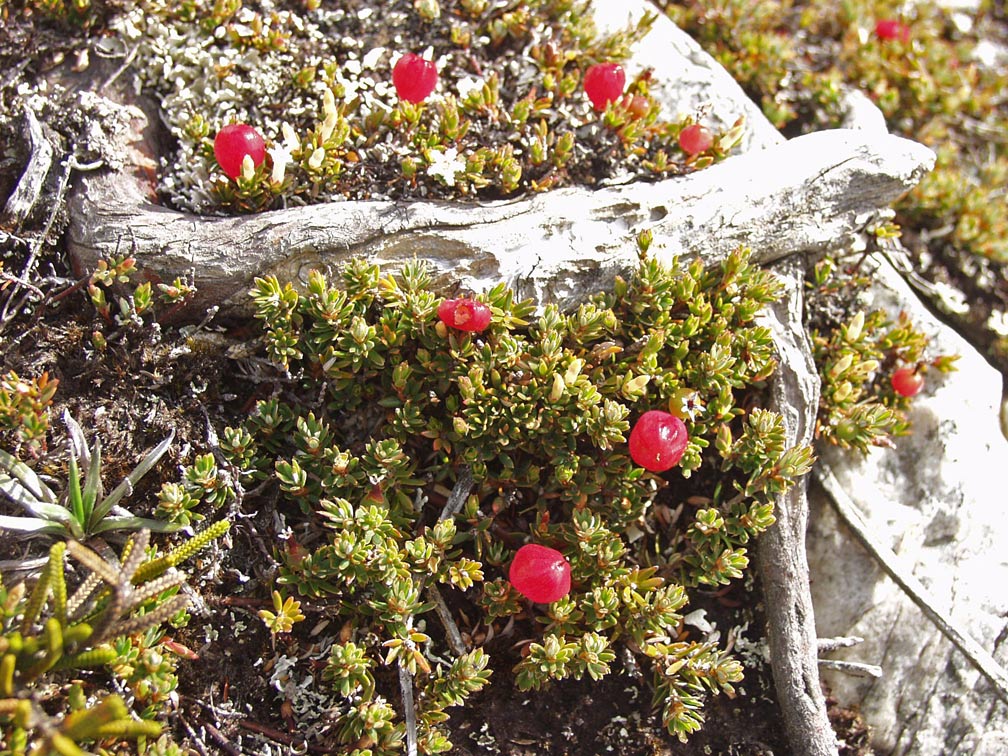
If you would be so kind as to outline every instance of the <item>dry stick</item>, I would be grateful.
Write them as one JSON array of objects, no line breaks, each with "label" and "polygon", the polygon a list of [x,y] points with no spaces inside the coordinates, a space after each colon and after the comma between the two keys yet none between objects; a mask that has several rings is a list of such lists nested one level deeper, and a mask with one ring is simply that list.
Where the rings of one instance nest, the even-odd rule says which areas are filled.
[{"label": "dry stick", "polygon": [[[808,514],[805,483],[803,478],[787,492],[777,497],[775,504],[776,523],[759,537],[756,560],[765,593],[771,666],[789,743],[794,752],[810,756],[838,756],[838,745],[827,714],[818,674],[817,645],[805,544],[805,531]],[[810,443],[819,396],[819,381],[801,319],[804,260],[792,257],[774,266],[786,288],[785,296],[766,317],[781,359],[771,384],[772,407],[783,415],[789,445]]]},{"label": "dry stick", "polygon": [[868,677],[879,678],[883,675],[883,671],[880,666],[858,662],[829,659],[818,659],[819,666],[839,671],[857,677]]},{"label": "dry stick", "polygon": [[[30,247],[28,256],[19,279],[14,283],[28,284],[29,277],[33,271],[42,247],[51,232],[60,208],[72,174],[73,170],[86,171],[94,170],[102,165],[102,160],[86,164],[78,163],[74,156],[70,155],[67,160],[45,225],[41,233]],[[5,302],[3,308],[0,312],[0,329],[7,325],[9,315],[14,297],[13,291]],[[23,298],[18,307],[24,302]]]},{"label": "dry stick", "polygon": [[[883,673],[882,667],[876,665],[853,661],[827,659],[819,658],[818,663],[820,668],[829,668],[859,677],[872,677],[879,678]],[[817,642],[817,650],[819,654],[857,645],[863,642],[863,638],[855,636],[847,637],[819,638]]]},{"label": "dry stick", "polygon": [[821,462],[816,471],[816,477],[838,514],[861,544],[873,557],[889,576],[941,631],[994,686],[997,695],[1008,704],[1008,673],[998,661],[971,636],[936,609],[937,603],[925,587],[888,547],[883,544],[872,534],[857,507],[826,464]]},{"label": "dry stick", "polygon": [[403,703],[406,724],[407,756],[418,756],[418,741],[417,724],[413,688],[413,674],[400,663],[399,668],[399,680]]},{"label": "dry stick", "polygon": [[[460,633],[440,592],[435,585],[431,584],[428,588],[429,593],[434,599],[436,612],[445,629],[449,644],[456,655],[461,656],[466,653],[466,648]],[[455,485],[450,494],[439,517],[439,521],[447,519],[455,515],[462,507],[474,484],[474,480],[470,468],[466,465],[460,471]]]},{"label": "dry stick", "polygon": [[30,153],[26,167],[5,205],[2,218],[4,222],[18,227],[25,220],[38,201],[45,181],[53,162],[53,146],[45,137],[40,124],[33,110],[26,103],[24,110]]},{"label": "dry stick", "polygon": [[[407,756],[418,756],[418,737],[412,673],[400,662],[399,669],[399,680],[406,724],[406,748]],[[450,518],[460,510],[474,484],[471,469],[467,466],[462,469],[439,517],[439,521]],[[444,626],[453,651],[461,656],[466,652],[459,631],[440,593],[434,585],[429,585],[426,590],[434,597],[436,613]],[[408,622],[408,629],[412,628],[412,615]]]},{"label": "dry stick", "polygon": [[840,636],[842,637],[824,638],[817,639],[817,649],[819,653],[833,651],[842,648],[852,647],[864,642],[863,638],[856,636]]},{"label": "dry stick", "polygon": [[428,591],[433,598],[435,604],[434,609],[443,625],[446,632],[449,645],[454,653],[458,656],[463,656],[466,652],[466,647],[456,624],[453,619],[441,593],[435,585],[428,585]]}]

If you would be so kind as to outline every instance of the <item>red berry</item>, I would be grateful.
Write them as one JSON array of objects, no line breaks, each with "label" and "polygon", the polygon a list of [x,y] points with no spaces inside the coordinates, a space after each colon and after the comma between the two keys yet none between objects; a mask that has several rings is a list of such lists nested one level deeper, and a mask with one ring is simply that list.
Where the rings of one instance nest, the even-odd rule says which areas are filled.
[{"label": "red berry", "polygon": [[892,386],[895,392],[904,397],[913,397],[921,391],[924,383],[924,377],[913,367],[908,366],[899,368],[892,374],[891,381]]},{"label": "red berry", "polygon": [[243,123],[236,123],[224,127],[217,134],[214,141],[214,155],[223,172],[232,179],[236,179],[241,175],[243,160],[246,155],[250,155],[254,166],[258,167],[265,160],[265,143],[263,137],[253,127]]},{"label": "red berry", "polygon": [[480,332],[486,329],[490,323],[492,315],[490,307],[484,303],[464,298],[444,300],[438,307],[438,318],[449,327],[468,332]]},{"label": "red berry", "polygon": [[643,414],[638,420],[631,431],[629,438],[629,447],[630,455],[634,462],[652,472],[664,472],[677,464],[683,455],[688,441],[688,432],[682,420],[667,412],[656,410],[651,410]]},{"label": "red berry", "polygon": [[436,66],[433,62],[413,53],[406,53],[398,60],[393,69],[392,76],[393,83],[400,98],[412,103],[418,103],[423,101],[429,96],[436,86],[438,78]]},{"label": "red berry", "polygon": [[616,100],[623,92],[625,84],[625,71],[618,63],[599,63],[589,67],[584,76],[583,86],[586,93],[596,111],[603,111],[609,102]]},{"label": "red berry", "polygon": [[876,22],[875,29],[875,34],[879,39],[886,40],[898,40],[904,43],[910,42],[910,30],[908,26],[899,20],[893,19],[881,19]]},{"label": "red berry", "polygon": [[691,156],[704,152],[713,146],[713,136],[707,128],[699,124],[692,124],[681,131],[678,138],[679,145],[684,152]]},{"label": "red berry", "polygon": [[622,103],[631,117],[638,119],[645,117],[650,109],[650,103],[648,99],[641,95],[625,95]]},{"label": "red berry", "polygon": [[571,579],[571,567],[562,553],[554,549],[536,544],[526,544],[517,551],[509,570],[509,580],[515,589],[535,603],[552,603],[567,595],[570,591]]}]

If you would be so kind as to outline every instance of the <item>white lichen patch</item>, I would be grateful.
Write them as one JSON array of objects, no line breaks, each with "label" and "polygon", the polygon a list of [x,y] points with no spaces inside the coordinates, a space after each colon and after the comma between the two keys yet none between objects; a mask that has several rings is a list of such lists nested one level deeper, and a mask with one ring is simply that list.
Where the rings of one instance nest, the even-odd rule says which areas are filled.
[{"label": "white lichen patch", "polygon": [[[230,16],[226,10],[154,2],[127,12],[111,24],[128,48],[135,51],[135,67],[145,89],[161,103],[161,119],[171,135],[170,149],[162,155],[159,191],[172,206],[207,214],[229,208],[252,210],[343,199],[446,198],[477,195],[498,197],[570,183],[617,184],[638,177],[660,177],[683,170],[683,155],[674,156],[676,127],[666,128],[654,113],[606,117],[594,111],[580,88],[580,69],[601,58],[625,55],[627,41],[646,30],[646,23],[619,39],[597,36],[582,7],[530,8],[524,21],[507,21],[514,14],[441,3],[439,15],[426,19],[411,0],[395,0],[385,5],[305,11],[279,10],[266,0],[252,0]],[[245,171],[237,181],[224,176],[213,157],[212,140],[221,127],[234,122],[249,123],[265,138],[268,156],[261,171]],[[433,93],[412,111],[401,102],[392,81],[393,65],[409,51],[434,63],[439,74]],[[643,119],[630,133],[619,132],[629,118]]]}]

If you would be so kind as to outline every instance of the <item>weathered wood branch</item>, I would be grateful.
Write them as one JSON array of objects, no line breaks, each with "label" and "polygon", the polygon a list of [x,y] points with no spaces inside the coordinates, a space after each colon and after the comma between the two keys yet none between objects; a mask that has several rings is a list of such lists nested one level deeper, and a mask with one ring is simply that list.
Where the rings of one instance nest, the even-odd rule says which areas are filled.
[{"label": "weathered wood branch", "polygon": [[273,274],[282,280],[305,280],[309,269],[334,267],[357,255],[391,267],[420,255],[429,261],[436,275],[478,290],[504,281],[540,301],[572,302],[587,290],[603,288],[636,264],[636,250],[630,241],[640,230],[651,229],[659,241],[656,256],[700,255],[713,264],[740,245],[752,247],[756,261],[769,262],[796,251],[825,248],[862,227],[873,214],[911,188],[933,164],[933,153],[919,144],[890,135],[844,130],[809,134],[767,149],[750,152],[685,177],[601,189],[569,188],[512,202],[476,203],[351,201],[280,210],[244,217],[202,217],[158,207],[148,200],[149,187],[126,172],[83,177],[70,199],[69,248],[79,268],[86,270],[118,249],[135,255],[139,268],[153,279],[168,280],[193,270],[200,293],[192,304],[194,314],[215,303],[232,310],[248,308],[247,290],[255,276]]},{"label": "weathered wood branch", "polygon": [[24,109],[25,123],[29,153],[27,164],[14,190],[7,199],[0,221],[14,228],[20,227],[38,202],[47,176],[52,166],[54,158],[53,146],[45,136],[41,125],[32,108],[25,104]]},{"label": "weathered wood branch", "polygon": [[[766,601],[771,665],[789,742],[794,752],[810,756],[836,756],[838,748],[827,714],[818,671],[818,646],[809,581],[809,571],[805,548],[805,533],[808,515],[806,483],[804,478],[775,502],[776,523],[759,537],[757,549],[757,561]],[[780,356],[779,365],[771,384],[771,408],[783,414],[788,446],[811,443],[819,399],[819,381],[807,335],[802,325],[802,295],[804,260],[794,257],[777,263],[775,269],[787,286],[787,294],[767,315]]]}]

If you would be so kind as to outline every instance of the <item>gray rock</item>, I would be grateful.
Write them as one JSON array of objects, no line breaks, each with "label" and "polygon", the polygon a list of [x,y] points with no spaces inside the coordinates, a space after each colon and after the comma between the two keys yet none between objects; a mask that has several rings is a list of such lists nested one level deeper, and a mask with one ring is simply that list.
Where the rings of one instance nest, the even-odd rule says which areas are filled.
[{"label": "gray rock", "polygon": [[[895,448],[875,448],[866,457],[824,445],[820,456],[861,511],[871,531],[909,565],[938,603],[937,608],[969,633],[1004,665],[1008,659],[1008,560],[1005,556],[1008,533],[1003,476],[1008,466],[1008,445],[997,423],[1003,378],[966,341],[933,318],[893,268],[883,261],[869,295],[872,306],[910,313],[916,325],[931,335],[933,350],[961,354],[957,372],[944,376],[929,371],[925,391],[912,401],[912,435],[896,440]],[[837,652],[830,657],[881,665],[883,678],[858,678],[823,669],[822,676],[842,704],[858,704],[874,731],[873,742],[878,752],[898,756],[949,756],[957,754],[1008,754],[1008,708],[994,696],[993,688],[888,577],[851,536],[818,487],[812,487],[808,544],[816,622],[820,637],[856,635],[865,638],[864,644]]]}]

